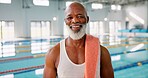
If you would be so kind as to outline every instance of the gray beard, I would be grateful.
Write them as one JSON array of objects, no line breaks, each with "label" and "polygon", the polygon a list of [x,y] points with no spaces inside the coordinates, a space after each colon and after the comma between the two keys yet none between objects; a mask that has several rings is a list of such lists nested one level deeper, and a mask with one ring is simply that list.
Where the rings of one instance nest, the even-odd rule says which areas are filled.
[{"label": "gray beard", "polygon": [[81,31],[76,32],[72,31],[70,27],[71,26],[66,26],[68,33],[69,31],[69,35],[73,40],[77,40],[82,38],[86,33],[86,24],[82,25],[82,28],[79,30]]}]

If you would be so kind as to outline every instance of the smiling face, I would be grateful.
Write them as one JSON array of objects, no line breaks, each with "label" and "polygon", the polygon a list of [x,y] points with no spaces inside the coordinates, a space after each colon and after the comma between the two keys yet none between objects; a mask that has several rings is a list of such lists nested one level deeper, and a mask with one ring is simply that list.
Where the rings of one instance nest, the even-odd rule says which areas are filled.
[{"label": "smiling face", "polygon": [[73,3],[68,7],[66,8],[65,13],[65,19],[64,19],[67,26],[67,28],[71,38],[75,40],[82,38],[85,34],[86,32],[85,33],[86,27],[86,25],[89,19],[88,18],[85,8],[79,3],[73,2],[75,3]]}]

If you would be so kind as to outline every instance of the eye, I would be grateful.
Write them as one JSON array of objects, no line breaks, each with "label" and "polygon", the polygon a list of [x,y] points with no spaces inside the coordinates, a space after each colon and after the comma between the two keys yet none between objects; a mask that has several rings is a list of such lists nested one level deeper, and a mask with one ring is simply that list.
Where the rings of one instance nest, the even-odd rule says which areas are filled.
[{"label": "eye", "polygon": [[77,18],[86,18],[82,15],[78,15]]},{"label": "eye", "polygon": [[73,18],[70,16],[65,19],[70,20]]}]

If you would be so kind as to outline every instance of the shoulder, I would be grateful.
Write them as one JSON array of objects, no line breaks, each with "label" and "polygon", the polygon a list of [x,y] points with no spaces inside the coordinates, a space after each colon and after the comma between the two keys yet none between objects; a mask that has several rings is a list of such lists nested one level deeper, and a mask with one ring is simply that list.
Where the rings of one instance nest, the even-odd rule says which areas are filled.
[{"label": "shoulder", "polygon": [[107,53],[108,51],[109,50],[105,47],[101,45],[100,46],[101,54],[103,52]]},{"label": "shoulder", "polygon": [[56,44],[55,46],[48,50],[47,54],[46,55],[46,63],[47,65],[49,61],[50,62],[55,63],[59,55],[60,51],[60,43]]},{"label": "shoulder", "polygon": [[106,62],[110,61],[110,54],[107,48],[101,45],[100,48],[101,56],[101,60],[102,62]]},{"label": "shoulder", "polygon": [[60,44],[59,43],[56,45],[47,52],[45,59],[44,73],[44,78],[50,77],[51,78],[55,78],[56,76],[56,61],[59,55]]},{"label": "shoulder", "polygon": [[100,73],[102,78],[114,78],[114,74],[111,61],[111,57],[109,51],[107,50],[108,49],[103,46],[100,46],[101,52],[101,57],[100,62],[101,66],[100,64],[101,69],[100,67],[101,71],[101,73]]},{"label": "shoulder", "polygon": [[57,44],[50,49],[49,50],[47,54],[48,55],[49,53],[49,55],[58,53],[60,49],[60,43]]}]

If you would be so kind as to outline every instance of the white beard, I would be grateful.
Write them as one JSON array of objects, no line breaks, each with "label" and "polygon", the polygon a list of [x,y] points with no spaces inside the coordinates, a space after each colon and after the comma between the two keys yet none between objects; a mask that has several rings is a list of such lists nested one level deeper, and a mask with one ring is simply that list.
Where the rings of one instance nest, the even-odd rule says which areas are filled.
[{"label": "white beard", "polygon": [[79,30],[81,31],[76,32],[72,31],[70,27],[71,26],[66,26],[68,33],[69,31],[69,35],[73,40],[77,40],[82,38],[86,33],[86,24],[83,24],[81,29]]}]

